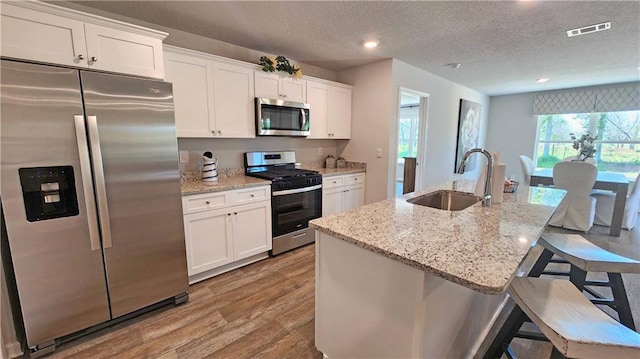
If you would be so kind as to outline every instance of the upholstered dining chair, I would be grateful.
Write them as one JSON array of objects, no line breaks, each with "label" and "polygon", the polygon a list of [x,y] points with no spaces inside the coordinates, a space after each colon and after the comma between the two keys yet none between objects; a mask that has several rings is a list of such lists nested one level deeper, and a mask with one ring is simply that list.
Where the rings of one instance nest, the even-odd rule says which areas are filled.
[{"label": "upholstered dining chair", "polygon": [[[615,193],[602,191],[596,191],[591,194],[592,197],[596,199],[595,215],[594,222],[595,224],[607,226],[611,226],[611,222],[615,199]],[[640,209],[640,173],[636,179],[630,193],[627,198],[624,210],[622,225],[621,227],[629,230],[633,229],[638,219],[638,212]]]},{"label": "upholstered dining chair", "polygon": [[531,176],[535,170],[535,166],[531,158],[525,155],[519,155],[522,169],[523,176],[523,180],[525,185],[529,185]]},{"label": "upholstered dining chair", "polygon": [[597,167],[590,163],[581,161],[567,161],[557,163],[553,168],[553,181],[556,188],[565,189],[567,193],[549,222],[550,225],[575,230],[587,232],[592,226],[594,222],[596,200],[590,194],[597,177]]}]

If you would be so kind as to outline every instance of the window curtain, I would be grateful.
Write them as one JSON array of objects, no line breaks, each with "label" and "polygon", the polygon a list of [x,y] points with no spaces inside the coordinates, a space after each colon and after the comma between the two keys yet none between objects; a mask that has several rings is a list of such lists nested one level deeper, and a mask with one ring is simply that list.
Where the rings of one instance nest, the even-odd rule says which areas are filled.
[{"label": "window curtain", "polygon": [[636,110],[640,110],[640,82],[639,84],[616,87],[611,87],[600,89],[577,91],[554,92],[539,94],[534,97],[533,106],[533,115],[546,115],[599,112],[627,111]]}]

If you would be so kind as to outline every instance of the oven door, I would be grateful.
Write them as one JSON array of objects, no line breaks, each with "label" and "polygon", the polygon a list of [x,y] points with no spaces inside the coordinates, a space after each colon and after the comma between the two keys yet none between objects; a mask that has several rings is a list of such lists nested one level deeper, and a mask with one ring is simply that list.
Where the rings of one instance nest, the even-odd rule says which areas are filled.
[{"label": "oven door", "polygon": [[322,185],[315,185],[315,186],[272,192],[272,224],[273,238],[278,236],[308,227],[308,222],[313,219],[321,217],[322,209]]}]

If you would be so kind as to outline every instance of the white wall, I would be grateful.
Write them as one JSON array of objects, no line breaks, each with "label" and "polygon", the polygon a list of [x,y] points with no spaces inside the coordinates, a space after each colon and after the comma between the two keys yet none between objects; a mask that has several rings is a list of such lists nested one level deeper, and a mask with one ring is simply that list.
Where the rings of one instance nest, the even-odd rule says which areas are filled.
[{"label": "white wall", "polygon": [[[393,124],[390,120],[394,112],[391,106],[392,89],[391,85],[392,65],[392,60],[385,60],[345,71],[339,73],[339,81],[353,85],[352,98],[352,125],[351,138],[341,154],[348,160],[367,163],[366,193],[365,197],[367,204],[388,198],[387,189],[389,183],[394,183],[392,177],[393,173],[389,174],[390,163],[389,158],[389,135]],[[382,158],[376,158],[376,148],[382,149]]]},{"label": "white wall", "polygon": [[[350,159],[367,163],[367,180],[366,199],[367,203],[393,197],[395,190],[395,162],[397,147],[397,120],[399,105],[399,92],[401,87],[429,94],[429,100],[427,108],[426,160],[420,168],[423,188],[451,179],[454,174],[454,167],[457,135],[459,104],[461,98],[482,104],[482,110],[479,146],[483,146],[485,142],[490,97],[397,60],[385,60],[376,63],[340,72],[339,80],[353,85],[352,139],[346,146],[342,154]],[[376,158],[376,148],[382,149],[383,158]]]},{"label": "white wall", "polygon": [[506,176],[514,176],[516,180],[522,183],[523,175],[519,155],[526,155],[533,159],[537,132],[537,119],[532,114],[533,94],[528,92],[520,94],[492,97],[490,101],[489,123],[487,137],[487,148],[491,151],[500,151],[502,155],[502,162],[506,164]]},{"label": "white wall", "polygon": [[[417,170],[421,171],[422,181],[420,189],[450,180],[454,174],[456,166],[455,157],[460,99],[464,99],[479,103],[482,107],[479,140],[479,147],[484,147],[487,130],[489,107],[489,97],[481,93],[397,60],[393,60],[393,69],[391,105],[393,113],[390,119],[393,124],[389,138],[391,147],[394,156],[397,146],[397,112],[400,87],[417,91],[428,94],[425,160]],[[394,190],[391,183],[388,190],[391,197]]]}]

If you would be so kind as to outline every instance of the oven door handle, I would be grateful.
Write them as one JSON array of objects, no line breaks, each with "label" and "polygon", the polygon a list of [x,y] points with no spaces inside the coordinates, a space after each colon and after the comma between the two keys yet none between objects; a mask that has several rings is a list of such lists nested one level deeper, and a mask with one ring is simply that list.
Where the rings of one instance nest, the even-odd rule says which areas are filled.
[{"label": "oven door handle", "polygon": [[279,196],[293,194],[307,192],[322,189],[322,184],[318,185],[296,189],[286,190],[280,191],[276,191],[271,194],[274,196]]}]

